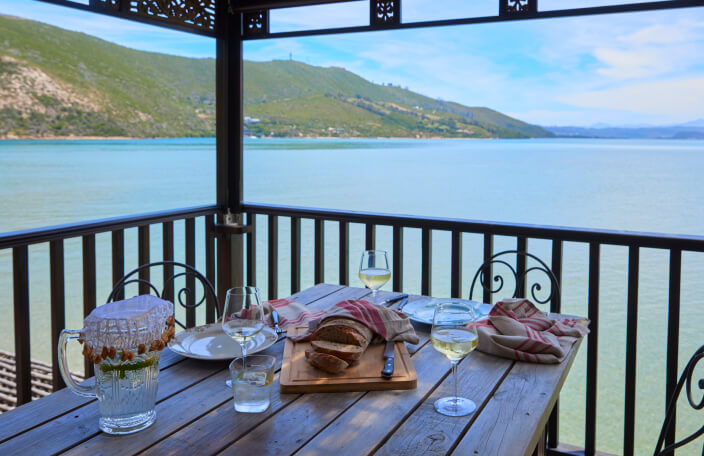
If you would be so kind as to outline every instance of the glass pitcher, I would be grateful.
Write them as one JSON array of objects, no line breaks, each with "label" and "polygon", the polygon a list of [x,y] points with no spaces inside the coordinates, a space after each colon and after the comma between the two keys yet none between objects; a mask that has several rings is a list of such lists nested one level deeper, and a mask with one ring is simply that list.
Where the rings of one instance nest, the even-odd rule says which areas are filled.
[{"label": "glass pitcher", "polygon": [[[129,434],[147,428],[156,420],[155,404],[158,382],[160,352],[174,335],[173,304],[150,295],[144,295],[129,299],[106,304],[95,309],[84,319],[84,328],[80,330],[62,330],[59,340],[59,368],[66,385],[76,394],[89,397],[97,397],[101,415],[99,422],[100,429],[109,434]],[[66,351],[67,342],[75,338],[84,345],[83,356],[94,364],[95,384],[91,386],[76,383],[70,375]]]}]

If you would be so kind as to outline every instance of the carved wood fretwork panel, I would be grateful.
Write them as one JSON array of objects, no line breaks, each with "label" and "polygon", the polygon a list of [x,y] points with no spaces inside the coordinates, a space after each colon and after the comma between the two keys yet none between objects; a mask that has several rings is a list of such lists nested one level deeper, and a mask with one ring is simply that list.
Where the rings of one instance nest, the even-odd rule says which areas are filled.
[{"label": "carved wood fretwork panel", "polygon": [[90,6],[106,9],[119,10],[119,0],[90,0]]},{"label": "carved wood fretwork panel", "polygon": [[215,4],[216,0],[129,0],[129,12],[151,18],[159,19],[176,24],[190,26],[210,31],[215,31]]},{"label": "carved wood fretwork panel", "polygon": [[380,26],[392,24],[400,24],[400,0],[371,0],[370,3],[370,25],[375,26]]},{"label": "carved wood fretwork panel", "polygon": [[259,10],[257,11],[247,12],[243,14],[243,35],[246,37],[267,35],[269,32],[269,10]]},{"label": "carved wood fretwork panel", "polygon": [[500,15],[504,16],[529,15],[537,12],[537,0],[501,0],[500,7]]}]

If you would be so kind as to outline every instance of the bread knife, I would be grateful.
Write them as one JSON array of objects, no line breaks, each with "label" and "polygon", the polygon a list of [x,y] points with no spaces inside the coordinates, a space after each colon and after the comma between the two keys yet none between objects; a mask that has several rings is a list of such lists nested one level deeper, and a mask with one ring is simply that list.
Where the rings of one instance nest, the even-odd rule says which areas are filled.
[{"label": "bread knife", "polygon": [[386,342],[386,344],[383,355],[384,357],[384,367],[381,373],[382,377],[386,379],[391,379],[392,375],[394,371],[394,362],[395,342],[390,340]]}]

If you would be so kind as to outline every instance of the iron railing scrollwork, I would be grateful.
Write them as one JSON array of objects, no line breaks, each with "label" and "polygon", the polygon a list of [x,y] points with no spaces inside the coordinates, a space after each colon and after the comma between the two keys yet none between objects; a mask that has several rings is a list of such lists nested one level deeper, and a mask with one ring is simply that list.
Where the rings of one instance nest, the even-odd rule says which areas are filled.
[{"label": "iron railing scrollwork", "polygon": [[[560,289],[558,280],[546,263],[536,256],[528,252],[515,250],[506,250],[493,255],[490,259],[477,269],[470,286],[469,300],[473,299],[474,288],[478,281],[479,285],[491,295],[498,293],[502,290],[505,283],[504,273],[493,274],[493,266],[501,265],[504,272],[510,271],[514,281],[514,290],[511,296],[515,298],[523,297],[525,288],[526,280],[530,272],[537,272],[545,275],[550,285],[546,299],[539,299],[537,292],[542,291],[542,284],[537,280],[530,285],[530,296],[536,303],[545,304],[549,302],[555,297],[560,295]],[[517,263],[520,263],[519,257],[531,258],[539,264],[523,270],[517,266],[515,267],[504,258],[513,255],[517,256]],[[491,285],[492,280],[497,284],[495,288]]]},{"label": "iron railing scrollwork", "polygon": [[[658,440],[654,456],[664,456],[674,454],[675,450],[695,440],[702,435],[704,435],[704,425],[688,436],[678,441],[668,445],[665,444],[666,436],[672,426],[676,412],[678,399],[684,386],[686,386],[687,403],[694,409],[699,410],[704,409],[704,377],[697,380],[696,384],[702,395],[701,399],[697,402],[694,398],[692,387],[693,378],[696,366],[699,361],[704,358],[704,345],[693,354],[682,373],[675,390],[668,403],[666,416]],[[704,456],[704,445],[701,452]]]},{"label": "iron railing scrollwork", "polygon": [[[131,284],[145,284],[155,296],[176,302],[188,311],[193,311],[208,299],[210,304],[215,310],[217,319],[221,315],[214,286],[206,277],[193,267],[183,263],[172,261],[161,261],[142,265],[128,273],[116,283],[106,302],[111,302],[121,298],[126,287]],[[163,286],[161,292],[152,281],[138,276],[142,271],[156,267],[163,267],[165,271]],[[181,277],[193,279],[191,284],[186,279],[186,285],[174,293],[175,280]],[[196,301],[198,294],[195,288],[195,283],[200,283],[202,290],[202,297]],[[183,328],[188,327],[176,319],[176,323]],[[182,268],[184,271],[173,272],[174,268]]]}]

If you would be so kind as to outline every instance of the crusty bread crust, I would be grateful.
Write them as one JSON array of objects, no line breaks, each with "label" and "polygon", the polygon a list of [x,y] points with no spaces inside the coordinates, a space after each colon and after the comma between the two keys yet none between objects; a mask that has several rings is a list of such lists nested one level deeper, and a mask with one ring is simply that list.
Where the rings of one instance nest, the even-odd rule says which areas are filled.
[{"label": "crusty bread crust", "polygon": [[344,360],[332,355],[311,350],[307,350],[305,353],[306,358],[310,364],[317,368],[329,373],[334,374],[340,373],[349,366],[349,363]]},{"label": "crusty bread crust", "polygon": [[345,344],[334,342],[319,340],[310,342],[315,351],[332,355],[351,363],[359,360],[364,352],[364,348],[357,345]]},{"label": "crusty bread crust", "polygon": [[373,335],[372,331],[366,326],[358,321],[347,318],[332,317],[325,320],[321,323],[313,334],[310,340],[322,340],[360,346],[365,349],[371,342]]}]

